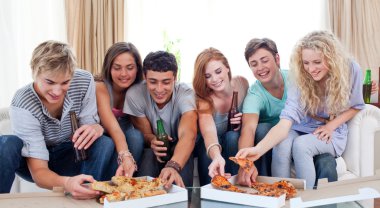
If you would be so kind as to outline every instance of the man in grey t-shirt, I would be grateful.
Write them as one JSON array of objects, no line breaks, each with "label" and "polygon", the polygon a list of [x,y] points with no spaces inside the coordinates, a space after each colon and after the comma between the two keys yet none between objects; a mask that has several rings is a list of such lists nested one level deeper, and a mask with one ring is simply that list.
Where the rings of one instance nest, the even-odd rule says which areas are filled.
[{"label": "man in grey t-shirt", "polygon": [[[197,129],[197,119],[196,108],[193,90],[185,84],[176,82],[177,69],[178,69],[174,55],[163,51],[157,51],[148,54],[143,63],[143,69],[145,77],[145,81],[139,84],[133,86],[127,91],[123,112],[131,115],[134,126],[138,128],[144,135],[145,143],[151,148],[145,149],[137,175],[148,175],[154,177],[158,176],[166,182],[166,186],[170,186],[174,182],[180,186],[192,186],[193,168],[192,152],[194,147]],[[165,143],[158,141],[156,136],[157,130],[156,121],[161,118],[167,133],[174,149],[171,159],[166,163],[160,159],[167,154],[165,152],[166,148],[161,146]]]}]

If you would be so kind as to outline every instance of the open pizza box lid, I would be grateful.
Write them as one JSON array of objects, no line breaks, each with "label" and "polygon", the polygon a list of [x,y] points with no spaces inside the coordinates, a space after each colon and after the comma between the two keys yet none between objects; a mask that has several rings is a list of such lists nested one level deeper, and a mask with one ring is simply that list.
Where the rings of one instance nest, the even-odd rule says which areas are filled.
[{"label": "open pizza box lid", "polygon": [[[186,203],[176,204],[175,203],[175,207],[187,207],[188,194],[187,189],[175,185],[171,185],[173,186],[169,189],[167,194],[159,195],[150,197],[146,197],[138,199],[129,200],[116,202],[108,202],[106,198],[104,201],[104,208],[127,208],[131,207],[132,208],[137,207],[141,208],[148,207],[152,207],[156,206],[167,205],[164,207],[169,207],[169,204],[186,201]],[[152,180],[153,178],[149,176],[145,176],[148,180]]]},{"label": "open pizza box lid", "polygon": [[320,180],[317,190],[308,190],[300,191],[299,196],[290,200],[290,207],[294,208],[303,207],[321,206],[322,205],[333,204],[363,200],[369,199],[380,198],[380,171],[378,170],[374,176],[364,177],[349,180],[345,180],[334,182],[327,183]]},{"label": "open pizza box lid", "polygon": [[[285,198],[286,198],[285,194],[278,197],[272,197],[255,195],[244,193],[239,193],[221,190],[214,187],[210,184],[201,187],[201,198],[211,200],[239,204],[252,206],[267,207],[271,207],[276,208],[285,206]],[[282,180],[286,180],[293,184],[296,187],[297,191],[305,189],[305,180],[290,178],[278,178],[274,177],[258,176],[257,179],[258,182],[273,183]],[[236,185],[236,180],[236,176],[232,176],[229,180],[232,184]],[[240,188],[249,191],[250,188],[239,186],[237,185]],[[202,204],[204,203],[202,200]]]}]

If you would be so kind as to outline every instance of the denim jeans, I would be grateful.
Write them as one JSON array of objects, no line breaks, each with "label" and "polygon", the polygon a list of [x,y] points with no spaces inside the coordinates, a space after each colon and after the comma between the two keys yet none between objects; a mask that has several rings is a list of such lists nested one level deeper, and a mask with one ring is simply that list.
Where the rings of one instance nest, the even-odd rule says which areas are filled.
[{"label": "denim jeans", "polygon": [[[264,154],[257,160],[254,163],[258,171],[258,175],[263,176],[272,176],[271,172],[272,154],[272,150],[269,150]],[[266,136],[269,131],[274,125],[270,123],[259,123],[256,128],[254,144],[256,145]]]},{"label": "denim jeans", "polygon": [[128,147],[128,148],[136,162],[139,167],[141,163],[141,160],[144,148],[144,137],[142,133],[137,129],[135,129],[128,118],[129,117],[123,117],[118,119],[118,122],[121,128],[124,133]]},{"label": "denim jeans", "polygon": [[[228,131],[222,136],[218,138],[219,142],[222,147],[222,156],[225,160],[226,163],[225,168],[225,173],[231,173],[232,175],[236,175],[240,167],[233,162],[228,158],[235,156],[238,150],[238,140],[240,136],[240,131]],[[208,173],[208,168],[212,161],[207,155],[206,148],[204,142],[204,140],[199,132],[198,132],[196,145],[195,149],[195,153],[198,157],[198,170],[200,185],[202,186],[210,183],[211,179]]]},{"label": "denim jeans", "polygon": [[[157,177],[159,176],[161,171],[164,167],[166,163],[161,163],[157,161],[156,156],[152,150],[151,148],[145,148],[143,153],[141,166],[140,166],[138,171],[136,173],[137,176],[146,176]],[[182,169],[180,173],[180,175],[186,187],[192,187],[193,185],[193,178],[194,162],[193,155],[191,155],[188,160],[184,167]]]},{"label": "denim jeans", "polygon": [[[102,136],[95,141],[87,151],[89,159],[79,163],[75,163],[74,160],[73,144],[71,142],[67,142],[48,148],[49,154],[49,158],[48,165],[49,169],[61,176],[74,176],[81,173],[93,176],[96,180],[109,180],[115,174],[117,166],[117,162],[116,160],[117,156],[113,142],[110,137]],[[26,158],[21,156],[21,150],[23,146],[22,140],[16,136],[10,135],[0,136],[0,183],[0,193],[9,193],[16,172],[21,177],[28,181],[33,182],[33,180],[26,164]]]}]

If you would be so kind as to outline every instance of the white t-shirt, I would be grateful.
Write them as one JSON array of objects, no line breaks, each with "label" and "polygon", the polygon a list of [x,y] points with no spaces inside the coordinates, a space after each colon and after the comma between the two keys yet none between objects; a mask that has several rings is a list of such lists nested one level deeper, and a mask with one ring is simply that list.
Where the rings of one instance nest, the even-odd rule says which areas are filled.
[{"label": "white t-shirt", "polygon": [[174,139],[178,139],[178,128],[179,124],[182,114],[189,111],[196,110],[195,98],[193,90],[185,83],[175,83],[172,96],[170,101],[161,109],[158,108],[157,105],[150,95],[146,85],[146,81],[134,85],[129,88],[126,94],[123,112],[130,115],[138,117],[146,117],[150,122],[153,131],[156,135],[157,127],[156,122],[160,117],[163,121],[166,133]]}]

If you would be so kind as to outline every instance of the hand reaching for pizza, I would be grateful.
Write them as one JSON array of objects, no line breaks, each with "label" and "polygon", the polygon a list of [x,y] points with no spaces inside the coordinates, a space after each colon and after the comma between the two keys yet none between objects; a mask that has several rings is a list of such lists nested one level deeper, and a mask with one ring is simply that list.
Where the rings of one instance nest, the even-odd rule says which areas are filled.
[{"label": "hand reaching for pizza", "polygon": [[215,156],[212,161],[208,168],[209,169],[209,173],[208,173],[211,178],[212,178],[216,175],[220,175],[225,177],[228,178],[231,176],[229,173],[225,173],[224,171],[225,165],[225,161],[223,157],[219,154]]},{"label": "hand reaching for pizza", "polygon": [[66,177],[65,179],[64,186],[65,192],[67,192],[71,194],[73,198],[78,199],[89,199],[94,198],[100,194],[100,192],[87,188],[84,186],[82,186],[83,183],[88,182],[93,182],[95,181],[93,177],[89,175],[86,175],[83,174],[71,177]]},{"label": "hand reaching for pizza", "polygon": [[159,177],[163,181],[165,188],[169,189],[173,183],[174,181],[176,185],[181,187],[185,187],[185,186],[183,182],[182,178],[177,171],[173,168],[169,167],[166,167],[162,169],[160,174]]},{"label": "hand reaching for pizza", "polygon": [[252,161],[255,161],[260,158],[261,154],[258,148],[254,147],[250,147],[248,148],[244,148],[238,151],[238,152],[235,157],[238,158],[246,158]]},{"label": "hand reaching for pizza", "polygon": [[132,158],[130,157],[125,157],[122,163],[118,168],[115,175],[117,176],[121,176],[132,177],[136,169],[135,164]]}]

